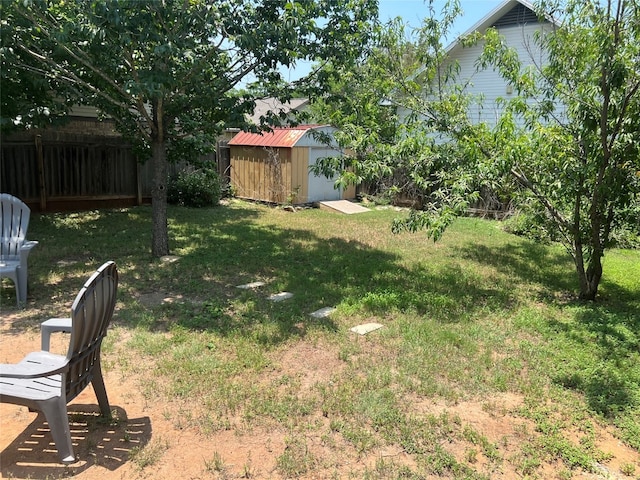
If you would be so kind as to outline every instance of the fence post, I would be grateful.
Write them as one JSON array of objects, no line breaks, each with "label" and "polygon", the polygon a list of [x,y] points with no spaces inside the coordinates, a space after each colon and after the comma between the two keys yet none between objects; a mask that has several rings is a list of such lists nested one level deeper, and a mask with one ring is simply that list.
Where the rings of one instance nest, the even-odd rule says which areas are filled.
[{"label": "fence post", "polygon": [[47,195],[45,178],[45,168],[43,150],[42,139],[41,135],[35,135],[35,143],[38,167],[39,179],[40,207],[40,212],[45,212],[47,207]]},{"label": "fence post", "polygon": [[133,156],[136,167],[136,177],[137,199],[137,204],[138,206],[142,205],[143,195],[142,188],[141,169],[141,165],[137,158],[138,157]]}]

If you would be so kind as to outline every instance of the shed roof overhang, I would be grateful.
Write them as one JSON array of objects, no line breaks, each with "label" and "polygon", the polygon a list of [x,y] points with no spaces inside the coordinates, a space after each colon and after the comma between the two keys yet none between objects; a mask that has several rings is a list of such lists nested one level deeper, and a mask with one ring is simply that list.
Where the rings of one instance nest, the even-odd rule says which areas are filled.
[{"label": "shed roof overhang", "polygon": [[279,148],[291,148],[295,146],[297,142],[309,132],[315,129],[322,127],[322,125],[302,125],[295,127],[278,127],[269,132],[254,133],[250,132],[240,132],[234,136],[232,140],[229,141],[228,145],[233,146],[253,146]]}]

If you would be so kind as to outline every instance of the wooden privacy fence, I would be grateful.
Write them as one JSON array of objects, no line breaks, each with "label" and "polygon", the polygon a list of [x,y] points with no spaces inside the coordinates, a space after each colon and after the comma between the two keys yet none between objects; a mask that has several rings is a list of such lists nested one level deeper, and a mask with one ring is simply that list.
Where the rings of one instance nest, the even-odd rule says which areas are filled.
[{"label": "wooden privacy fence", "polygon": [[[51,137],[18,135],[2,140],[0,151],[0,191],[19,197],[34,210],[39,212],[89,209],[101,207],[121,207],[150,203],[153,173],[151,160],[141,164],[134,154],[132,148],[119,137],[99,135],[93,136],[80,134],[58,133]],[[170,165],[170,175],[184,168],[186,164]],[[212,155],[208,160],[212,161],[216,155]]]}]

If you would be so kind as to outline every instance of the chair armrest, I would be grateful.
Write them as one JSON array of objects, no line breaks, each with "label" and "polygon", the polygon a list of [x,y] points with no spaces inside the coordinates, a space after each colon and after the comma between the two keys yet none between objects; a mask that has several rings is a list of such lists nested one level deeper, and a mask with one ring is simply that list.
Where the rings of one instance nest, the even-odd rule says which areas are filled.
[{"label": "chair armrest", "polygon": [[41,349],[44,351],[49,351],[50,347],[50,337],[53,332],[65,332],[70,333],[72,329],[72,322],[71,318],[52,318],[41,323]]},{"label": "chair armrest", "polygon": [[30,250],[39,244],[39,242],[37,241],[26,241],[21,245],[20,250],[23,251],[28,251]]},{"label": "chair armrest", "polygon": [[29,379],[34,378],[46,377],[64,372],[68,370],[68,362],[65,356],[54,354],[47,352],[33,352],[25,357],[19,364],[0,364],[0,377]]},{"label": "chair armrest", "polygon": [[25,241],[20,247],[20,254],[21,258],[28,256],[31,250],[32,249],[40,243],[37,241]]}]

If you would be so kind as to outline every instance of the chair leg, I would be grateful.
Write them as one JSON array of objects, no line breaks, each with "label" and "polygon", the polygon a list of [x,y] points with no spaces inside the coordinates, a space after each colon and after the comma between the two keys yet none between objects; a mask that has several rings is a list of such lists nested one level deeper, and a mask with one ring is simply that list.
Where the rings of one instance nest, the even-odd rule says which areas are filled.
[{"label": "chair leg", "polygon": [[111,412],[106,390],[102,373],[99,359],[94,365],[93,369],[94,369],[93,377],[91,382],[99,404],[102,416],[106,418],[111,418]]},{"label": "chair leg", "polygon": [[75,461],[69,425],[67,409],[64,396],[44,401],[39,404],[40,409],[44,414],[50,429],[60,459],[62,463],[72,463]]},{"label": "chair leg", "polygon": [[27,274],[26,269],[19,267],[17,272],[16,285],[16,294],[18,301],[19,306],[22,305],[26,305],[28,282]]},{"label": "chair leg", "polygon": [[20,285],[20,280],[19,273],[16,271],[4,276],[0,278],[9,278],[13,282],[16,298],[16,302],[18,307],[20,307],[22,302],[22,297],[25,296],[22,292]]}]

